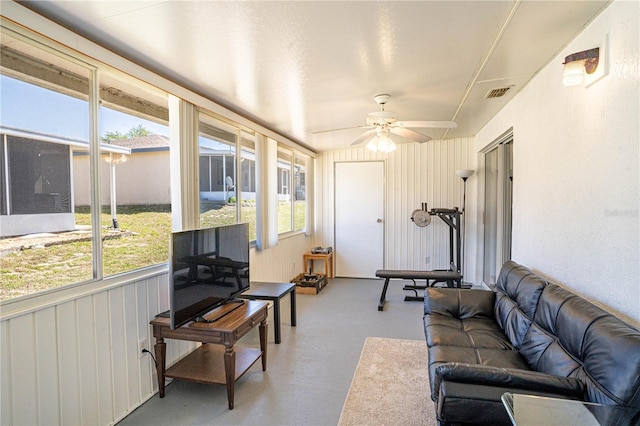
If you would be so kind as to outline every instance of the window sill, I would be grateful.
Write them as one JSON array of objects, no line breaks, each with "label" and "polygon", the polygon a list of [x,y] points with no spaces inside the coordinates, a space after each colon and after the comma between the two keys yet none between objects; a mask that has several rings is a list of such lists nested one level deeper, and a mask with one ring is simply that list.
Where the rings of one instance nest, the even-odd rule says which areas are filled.
[{"label": "window sill", "polygon": [[284,233],[278,234],[278,239],[285,239],[294,237],[299,235],[303,235],[306,236],[305,231],[303,230],[299,230],[295,231],[289,231]]},{"label": "window sill", "polygon": [[45,292],[26,296],[11,300],[0,302],[0,321],[7,320],[19,316],[31,313],[54,306],[83,297],[126,285],[132,282],[167,273],[169,269],[168,263],[164,263],[113,276],[108,277],[102,280],[79,283],[74,285],[70,285],[57,289],[52,289]]}]

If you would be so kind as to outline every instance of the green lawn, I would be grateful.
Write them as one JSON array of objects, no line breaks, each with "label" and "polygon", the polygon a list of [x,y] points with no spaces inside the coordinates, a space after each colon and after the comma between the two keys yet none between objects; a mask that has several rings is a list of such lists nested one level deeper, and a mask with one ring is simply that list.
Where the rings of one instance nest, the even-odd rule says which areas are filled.
[{"label": "green lawn", "polygon": [[[26,250],[0,257],[0,300],[5,300],[68,284],[91,280],[93,276],[91,241],[79,241]],[[169,205],[147,205],[143,206],[118,206],[117,217],[120,229],[127,232],[118,238],[103,239],[103,269],[105,277],[151,265],[166,262],[168,258],[169,238],[171,231],[171,214]],[[201,211],[201,227],[207,227],[235,223],[236,205],[226,205]],[[250,239],[256,239],[255,223],[256,207],[249,204],[242,207],[242,220],[250,222]],[[76,208],[76,224],[88,226],[91,222],[88,208]],[[301,229],[304,225],[304,200],[294,207],[296,226]],[[111,217],[108,208],[101,214],[101,225],[103,229],[103,236],[112,235],[107,228],[111,225]],[[279,214],[280,226],[285,226],[289,218]],[[280,214],[286,209],[279,209]]]}]

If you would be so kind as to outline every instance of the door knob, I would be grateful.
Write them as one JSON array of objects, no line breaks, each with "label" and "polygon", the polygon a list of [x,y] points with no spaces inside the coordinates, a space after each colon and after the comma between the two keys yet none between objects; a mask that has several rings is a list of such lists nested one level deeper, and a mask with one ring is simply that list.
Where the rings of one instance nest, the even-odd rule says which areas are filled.
[{"label": "door knob", "polygon": [[378,218],[377,221],[377,223],[381,223],[384,221],[382,219]]}]

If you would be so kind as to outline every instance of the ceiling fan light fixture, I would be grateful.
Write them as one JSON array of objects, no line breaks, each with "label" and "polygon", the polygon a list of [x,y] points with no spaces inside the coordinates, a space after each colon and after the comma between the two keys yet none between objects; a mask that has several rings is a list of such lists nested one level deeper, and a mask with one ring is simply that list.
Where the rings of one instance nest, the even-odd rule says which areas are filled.
[{"label": "ceiling fan light fixture", "polygon": [[366,146],[369,150],[373,152],[388,153],[393,151],[397,148],[394,142],[386,134],[382,134],[373,137]]},{"label": "ceiling fan light fixture", "polygon": [[385,153],[391,152],[392,151],[396,149],[396,146],[394,142],[386,135],[381,135],[383,136],[378,137],[378,151]]}]

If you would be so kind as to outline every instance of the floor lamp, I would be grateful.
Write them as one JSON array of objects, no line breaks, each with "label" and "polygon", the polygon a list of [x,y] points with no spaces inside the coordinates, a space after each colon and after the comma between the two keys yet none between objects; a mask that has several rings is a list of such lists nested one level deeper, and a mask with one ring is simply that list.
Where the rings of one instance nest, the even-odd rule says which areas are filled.
[{"label": "floor lamp", "polygon": [[466,207],[466,191],[467,179],[473,175],[475,171],[473,170],[456,170],[456,175],[463,179],[463,194],[462,217],[462,245],[461,249],[462,253],[462,259],[460,267],[460,270],[464,276],[465,245],[466,229],[466,215],[465,211]]}]

